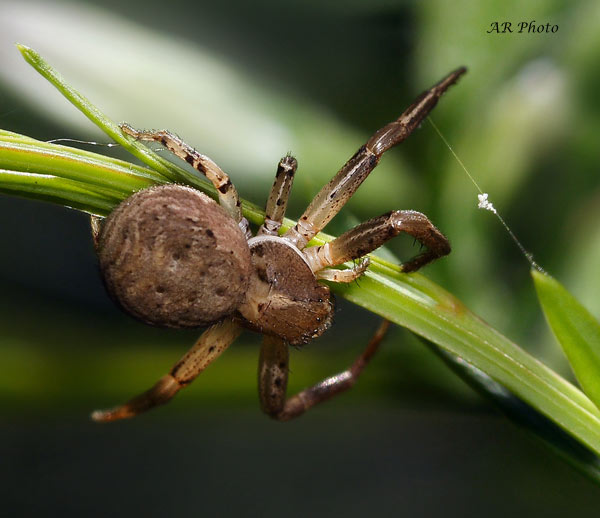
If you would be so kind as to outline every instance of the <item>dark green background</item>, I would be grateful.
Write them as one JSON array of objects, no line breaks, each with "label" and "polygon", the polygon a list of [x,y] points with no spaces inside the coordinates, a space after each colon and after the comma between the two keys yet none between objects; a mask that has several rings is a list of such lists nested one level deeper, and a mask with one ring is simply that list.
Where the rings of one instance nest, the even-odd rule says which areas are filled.
[{"label": "dark green background", "polygon": [[[149,329],[115,309],[101,288],[85,215],[57,207],[4,197],[0,198],[0,405],[0,442],[2,507],[12,516],[37,514],[53,516],[306,515],[531,516],[594,516],[600,502],[597,488],[492,410],[404,330],[393,329],[378,356],[353,391],[291,423],[277,424],[260,415],[255,386],[258,338],[247,334],[170,405],[133,421],[101,426],[88,421],[89,410],[117,403],[154,383],[193,341],[196,333]],[[206,51],[251,82],[288,99],[287,120],[301,119],[307,105],[360,137],[329,157],[341,165],[368,134],[397,115],[423,89],[459,64],[469,66],[469,73],[442,101],[432,116],[530,252],[596,314],[600,313],[598,262],[600,258],[599,97],[600,42],[596,2],[420,2],[171,2],[150,2],[93,2],[117,16],[187,47]],[[476,209],[476,192],[428,123],[396,151],[392,152],[378,188],[371,188],[327,229],[333,233],[391,208],[410,208],[427,213],[452,240],[454,254],[425,271],[497,328],[566,376],[571,376],[558,348],[547,332],[529,278],[527,264],[493,216]],[[320,340],[291,355],[291,390],[296,390],[348,365],[378,325],[376,317],[339,301],[335,327]],[[0,126],[44,140],[58,137],[95,138],[46,114],[7,79],[28,65],[12,61],[0,75]],[[325,178],[335,173],[312,163],[310,148],[303,148],[289,215],[297,216],[319,187],[310,174]],[[559,24],[556,34],[486,34],[491,22],[526,19]],[[244,197],[262,204],[271,182],[269,174],[255,178],[227,168]],[[104,63],[92,101],[103,107],[112,101],[111,87],[120,77]],[[223,133],[223,149],[200,149],[226,166],[240,146]],[[35,49],[45,55],[44,38],[57,38],[61,29],[50,20]],[[155,103],[178,103],[177,88],[187,77],[173,77],[173,96],[157,97]],[[400,164],[407,188],[396,189],[393,164]],[[402,258],[411,254],[409,240],[390,246]],[[131,34],[103,49],[118,56]],[[317,141],[334,137],[317,125],[309,130]],[[87,6],[84,2],[55,5],[57,11]],[[78,54],[77,41],[64,46],[65,56]],[[50,101],[66,111],[71,109],[57,93]],[[83,22],[94,28],[93,13],[82,11]],[[0,52],[2,59],[17,52],[7,44]],[[272,157],[273,170],[280,155],[296,149],[282,149]],[[161,55],[156,62],[157,75],[166,65]],[[32,73],[29,82],[47,88]]]}]

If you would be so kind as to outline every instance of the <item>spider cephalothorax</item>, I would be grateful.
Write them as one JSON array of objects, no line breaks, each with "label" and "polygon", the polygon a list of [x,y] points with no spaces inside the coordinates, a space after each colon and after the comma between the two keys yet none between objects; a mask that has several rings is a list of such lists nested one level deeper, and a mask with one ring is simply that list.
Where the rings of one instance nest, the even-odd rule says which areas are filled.
[{"label": "spider cephalothorax", "polygon": [[[350,282],[363,274],[369,264],[365,256],[401,232],[411,235],[426,247],[426,251],[402,265],[405,272],[413,271],[433,260],[450,252],[449,242],[424,214],[408,210],[393,211],[361,224],[322,246],[307,247],[308,242],[335,216],[377,164],[383,153],[403,140],[422,122],[441,96],[466,70],[461,67],[421,95],[398,119],[378,130],[319,192],[294,227],[279,235],[297,163],[291,155],[281,159],[266,207],[266,219],[254,237],[241,213],[238,195],[228,176],[209,158],[201,154],[167,131],[138,131],[123,123],[122,130],[136,139],[160,142],[207,177],[217,189],[220,204],[193,188],[177,185],[164,185],[139,191],[120,204],[99,227],[96,240],[101,271],[109,293],[127,312],[149,324],[170,327],[209,327],[185,356],[149,391],[112,410],[93,412],[94,420],[109,421],[132,416],[166,402],[191,381],[233,342],[243,326],[262,333],[266,336],[261,350],[259,372],[259,390],[262,409],[274,418],[285,420],[297,416],[316,404],[352,386],[377,347],[385,329],[380,329],[363,353],[349,369],[287,399],[288,344],[303,344],[322,334],[331,324],[333,305],[329,288],[318,281]],[[343,270],[329,268],[359,259],[352,268]]]}]

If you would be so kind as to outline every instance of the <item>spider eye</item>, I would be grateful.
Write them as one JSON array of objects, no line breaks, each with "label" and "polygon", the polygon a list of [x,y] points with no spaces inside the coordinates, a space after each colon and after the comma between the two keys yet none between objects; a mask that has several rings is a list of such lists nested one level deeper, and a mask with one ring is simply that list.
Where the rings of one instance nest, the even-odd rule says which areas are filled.
[{"label": "spider eye", "polygon": [[208,325],[234,312],[245,297],[250,271],[250,252],[245,238],[236,222],[209,197],[192,188],[174,185],[149,188],[138,192],[119,205],[107,219],[101,230],[98,246],[99,261],[105,284],[110,294],[126,311],[146,323],[169,327],[195,327]]}]

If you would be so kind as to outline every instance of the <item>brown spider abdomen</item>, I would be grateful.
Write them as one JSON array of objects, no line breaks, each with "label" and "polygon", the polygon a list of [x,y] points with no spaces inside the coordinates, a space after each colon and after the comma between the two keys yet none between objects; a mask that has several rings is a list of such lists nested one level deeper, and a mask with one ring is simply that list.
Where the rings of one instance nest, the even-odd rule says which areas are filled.
[{"label": "brown spider abdomen", "polygon": [[98,243],[98,253],[101,271],[108,291],[128,313],[149,324],[170,327],[195,327],[208,325],[234,312],[244,298],[247,289],[251,267],[249,248],[245,237],[236,222],[209,197],[192,188],[176,185],[165,185],[140,191],[124,201],[111,213],[102,227]]},{"label": "brown spider abdomen", "polygon": [[270,236],[261,236],[249,240],[253,269],[245,301],[238,310],[244,318],[243,325],[259,332],[280,337],[291,344],[297,345],[305,343],[319,336],[330,326],[333,313],[333,307],[329,288],[318,283],[311,269],[295,247],[282,238]]}]

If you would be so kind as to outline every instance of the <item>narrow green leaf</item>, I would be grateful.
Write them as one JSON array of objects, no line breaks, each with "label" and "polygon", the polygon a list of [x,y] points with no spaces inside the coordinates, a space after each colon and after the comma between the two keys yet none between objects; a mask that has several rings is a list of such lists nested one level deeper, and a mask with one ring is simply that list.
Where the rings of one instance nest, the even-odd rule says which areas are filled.
[{"label": "narrow green leaf", "polygon": [[585,392],[596,405],[600,407],[600,323],[558,281],[549,275],[536,270],[531,272],[540,302],[547,320],[555,336],[561,345],[578,380]]},{"label": "narrow green leaf", "polygon": [[476,391],[489,400],[508,418],[516,424],[530,433],[532,437],[538,440],[578,470],[596,482],[600,482],[600,457],[595,453],[577,441],[564,430],[541,413],[535,408],[516,396],[481,370],[475,367],[461,358],[449,353],[427,340],[422,340],[434,353],[442,359],[447,366]]},{"label": "narrow green leaf", "polygon": [[105,216],[119,203],[114,198],[92,189],[85,183],[55,176],[5,170],[0,168],[0,192],[17,196],[56,203],[71,208],[75,208],[94,215]]},{"label": "narrow green leaf", "polygon": [[46,79],[70,102],[112,139],[162,176],[164,180],[168,180],[172,182],[184,182],[193,185],[204,183],[199,176],[173,164],[166,159],[158,155],[141,143],[123,133],[118,125],[103,113],[85,97],[67,83],[62,76],[52,67],[34,50],[21,44],[17,44],[18,49],[29,64]]},{"label": "narrow green leaf", "polygon": [[470,311],[456,298],[420,274],[409,274],[395,273],[380,260],[374,260],[372,268],[355,284],[333,286],[334,291],[347,299],[408,329],[438,345],[445,350],[463,359],[484,372],[520,398],[538,410],[600,455],[600,411],[582,392],[480,319]]},{"label": "narrow green leaf", "polygon": [[[470,363],[485,372],[596,452],[600,454],[600,412],[581,392],[537,361],[475,316],[450,294],[419,274],[403,275],[399,266],[373,256],[370,270],[357,284],[332,286],[335,292],[363,307],[410,329]],[[4,155],[0,145],[0,167],[4,167],[3,158],[8,157],[12,164],[28,168],[29,172],[0,170],[0,190],[74,207],[94,214],[105,215],[122,199],[129,195],[123,184],[117,189],[102,186],[102,179],[113,174],[114,159],[85,152],[85,160],[79,160],[80,151],[49,144],[40,147],[33,139],[12,134],[0,138],[0,143],[20,141],[31,144],[21,162],[16,162],[9,145]],[[244,214],[255,223],[260,223],[265,215],[254,204],[243,202]],[[134,178],[127,181],[152,181],[145,176],[137,177],[135,166],[127,164]],[[316,244],[331,240],[331,236],[320,234],[312,241]],[[79,166],[90,169],[86,174],[72,169]],[[214,190],[204,184],[203,190],[214,196]],[[48,149],[61,148],[59,153],[48,153]],[[285,227],[292,225],[294,221],[286,220]],[[39,172],[52,170],[52,175]],[[123,165],[118,171],[123,174]]]},{"label": "narrow green leaf", "polygon": [[60,176],[84,182],[106,190],[113,190],[116,199],[122,199],[123,194],[128,195],[133,192],[152,185],[167,181],[154,171],[134,165],[124,161],[106,157],[82,150],[13,136],[7,137],[0,136],[0,159],[1,167],[11,170],[44,174],[53,174],[60,170]]}]

